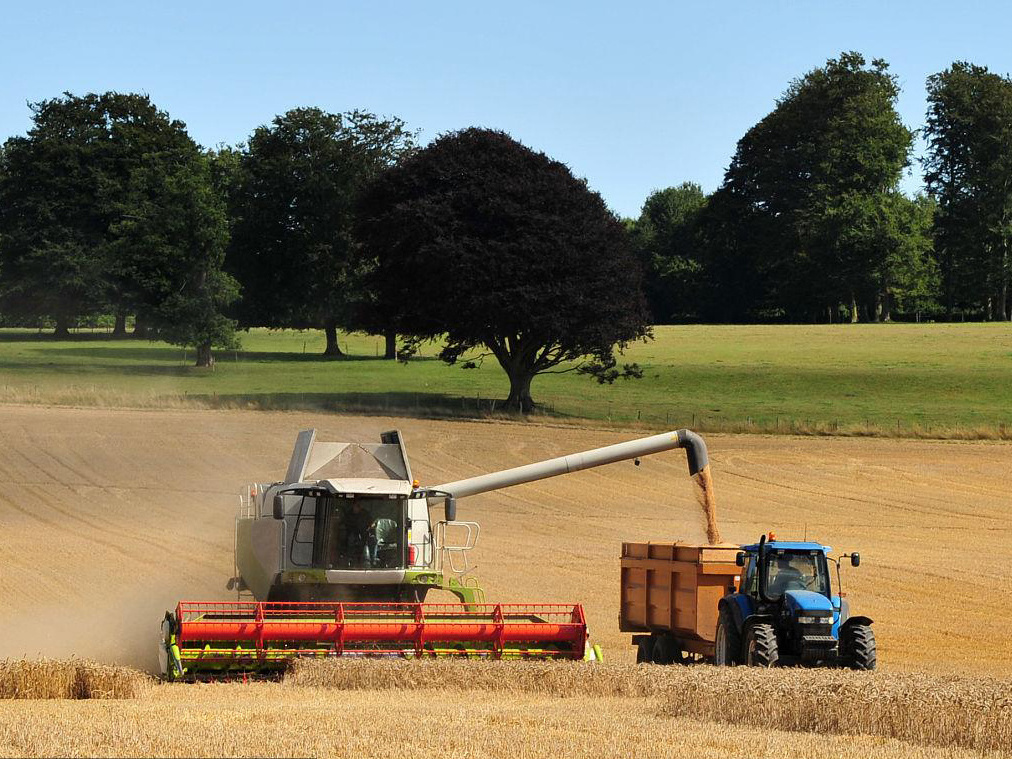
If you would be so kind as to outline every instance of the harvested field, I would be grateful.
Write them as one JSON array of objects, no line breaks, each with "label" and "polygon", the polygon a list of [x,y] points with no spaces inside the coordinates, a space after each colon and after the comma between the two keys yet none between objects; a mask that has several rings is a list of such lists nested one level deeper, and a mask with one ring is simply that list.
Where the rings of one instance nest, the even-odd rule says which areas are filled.
[{"label": "harvested field", "polygon": [[[315,425],[324,440],[371,440],[383,429],[402,428],[417,477],[427,485],[629,439],[632,433],[508,424],[449,422],[286,413],[72,409],[3,407],[0,414],[0,526],[0,657],[84,657],[105,663],[154,668],[154,642],[161,615],[179,599],[228,599],[224,584],[232,571],[232,530],[238,491],[247,481],[281,476],[297,430]],[[675,707],[667,695],[616,696],[609,692],[605,669],[579,681],[571,698],[512,686],[475,694],[456,685],[425,693],[370,685],[353,696],[315,685],[158,686],[122,701],[0,701],[0,755],[321,755],[392,756],[420,746],[461,756],[542,756],[563,744],[575,755],[620,756],[656,754],[729,755],[781,756],[793,751],[813,756],[973,756],[972,742],[900,742],[888,737],[795,733],[711,722],[717,715],[663,716]],[[910,672],[1012,677],[1012,641],[1002,589],[1012,585],[1008,482],[1012,479],[1012,444],[712,435],[707,437],[723,539],[749,542],[771,528],[782,537],[808,536],[863,555],[862,567],[843,569],[852,608],[875,618],[882,674]],[[482,522],[481,540],[473,560],[491,600],[581,602],[609,663],[633,660],[628,636],[617,632],[619,551],[621,540],[705,540],[705,525],[681,452],[644,458],[640,467],[619,464],[460,501],[460,517]],[[790,711],[765,717],[780,729],[808,729]],[[700,699],[723,682],[700,674]],[[773,672],[770,687],[788,683],[795,673]],[[847,699],[826,692],[822,710]],[[629,668],[630,684],[654,677]],[[817,703],[817,685],[797,703]],[[816,729],[849,731],[851,727],[819,723]],[[725,677],[762,677],[739,670]]]}]

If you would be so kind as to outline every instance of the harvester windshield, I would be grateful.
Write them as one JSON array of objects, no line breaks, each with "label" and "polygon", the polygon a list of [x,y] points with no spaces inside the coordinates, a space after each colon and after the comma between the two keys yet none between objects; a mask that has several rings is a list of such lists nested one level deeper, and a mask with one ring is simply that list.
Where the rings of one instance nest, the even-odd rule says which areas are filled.
[{"label": "harvester windshield", "polygon": [[405,498],[353,496],[345,497],[325,493],[320,495],[300,494],[294,504],[285,511],[295,518],[290,537],[290,556],[292,565],[320,569],[348,569],[403,568],[407,566],[405,504]]},{"label": "harvester windshield", "polygon": [[828,569],[823,551],[815,550],[791,550],[774,548],[769,550],[766,557],[766,594],[772,600],[778,600],[786,590],[807,590],[830,596],[830,589]]}]

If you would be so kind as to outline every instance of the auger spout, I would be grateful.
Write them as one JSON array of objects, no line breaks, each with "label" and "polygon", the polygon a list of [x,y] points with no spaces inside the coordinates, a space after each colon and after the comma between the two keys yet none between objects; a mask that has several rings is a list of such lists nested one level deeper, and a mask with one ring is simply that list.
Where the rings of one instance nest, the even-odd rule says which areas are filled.
[{"label": "auger spout", "polygon": [[631,441],[616,444],[448,483],[430,489],[438,495],[434,500],[447,496],[461,498],[595,467],[679,448],[686,448],[690,476],[695,476],[703,471],[708,465],[707,449],[702,437],[688,429],[681,429]]}]

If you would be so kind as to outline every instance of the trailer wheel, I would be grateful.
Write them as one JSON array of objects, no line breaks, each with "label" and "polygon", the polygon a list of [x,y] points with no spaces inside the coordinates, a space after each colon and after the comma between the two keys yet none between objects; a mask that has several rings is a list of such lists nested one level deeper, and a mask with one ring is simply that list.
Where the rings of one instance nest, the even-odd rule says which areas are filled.
[{"label": "trailer wheel", "polygon": [[669,665],[675,663],[681,663],[682,659],[682,649],[678,642],[669,634],[662,634],[657,636],[652,655],[654,663],[664,665]]},{"label": "trailer wheel", "polygon": [[844,626],[841,637],[844,663],[848,667],[855,670],[875,670],[877,663],[877,653],[875,636],[870,626],[858,624]]},{"label": "trailer wheel", "polygon": [[741,640],[733,619],[728,611],[722,608],[719,613],[718,622],[715,639],[715,650],[714,663],[718,666],[733,666],[740,663]]},{"label": "trailer wheel", "polygon": [[746,664],[749,666],[764,667],[768,668],[776,665],[779,658],[777,639],[772,625],[764,623],[758,623],[750,626],[746,634]]},{"label": "trailer wheel", "polygon": [[654,641],[653,636],[648,637],[644,635],[637,644],[636,660],[637,664],[646,663],[650,663],[653,661],[652,654],[653,656]]}]

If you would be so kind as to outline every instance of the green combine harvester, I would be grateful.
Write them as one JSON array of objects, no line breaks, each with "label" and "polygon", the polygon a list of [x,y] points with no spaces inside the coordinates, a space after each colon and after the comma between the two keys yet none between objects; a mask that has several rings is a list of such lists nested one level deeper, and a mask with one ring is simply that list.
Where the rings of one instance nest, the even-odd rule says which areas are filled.
[{"label": "green combine harvester", "polygon": [[[456,519],[457,499],[523,483],[681,447],[687,447],[690,475],[698,475],[707,465],[705,443],[688,429],[667,433],[423,489],[412,475],[404,440],[398,431],[385,432],[375,444],[317,442],[315,429],[300,432],[284,480],[252,484],[243,495],[235,529],[235,573],[228,586],[238,593],[235,601],[180,602],[163,620],[158,648],[162,672],[168,679],[196,679],[275,674],[299,657],[381,656],[414,657],[450,656],[501,659],[600,659],[600,648],[589,645],[586,620],[581,604],[490,604],[470,571],[468,556],[479,538],[479,524]],[[429,589],[447,590],[460,600],[457,604],[424,603]]]}]

